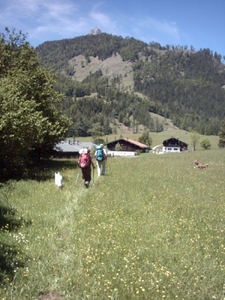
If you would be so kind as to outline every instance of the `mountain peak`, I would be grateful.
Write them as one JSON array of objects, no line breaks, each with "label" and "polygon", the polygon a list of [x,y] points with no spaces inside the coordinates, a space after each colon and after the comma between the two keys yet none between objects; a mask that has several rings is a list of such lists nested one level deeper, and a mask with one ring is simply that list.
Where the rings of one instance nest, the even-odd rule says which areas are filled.
[{"label": "mountain peak", "polygon": [[96,29],[92,29],[89,33],[89,35],[97,35],[101,33],[101,30],[98,28],[94,28]]}]

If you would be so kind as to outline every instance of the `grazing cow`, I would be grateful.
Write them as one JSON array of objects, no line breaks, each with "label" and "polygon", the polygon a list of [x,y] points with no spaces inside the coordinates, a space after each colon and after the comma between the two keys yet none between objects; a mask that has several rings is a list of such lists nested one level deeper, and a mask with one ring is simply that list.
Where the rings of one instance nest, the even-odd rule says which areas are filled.
[{"label": "grazing cow", "polygon": [[194,168],[204,169],[208,168],[209,165],[207,164],[202,164],[197,160],[195,160],[194,163]]}]

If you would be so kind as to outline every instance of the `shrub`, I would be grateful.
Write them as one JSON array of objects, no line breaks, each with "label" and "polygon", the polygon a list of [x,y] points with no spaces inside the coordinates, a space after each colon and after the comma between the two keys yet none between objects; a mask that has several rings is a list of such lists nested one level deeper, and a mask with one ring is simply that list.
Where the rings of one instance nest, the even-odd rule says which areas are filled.
[{"label": "shrub", "polygon": [[200,145],[203,149],[208,150],[211,148],[211,144],[208,138],[205,138],[201,140]]}]

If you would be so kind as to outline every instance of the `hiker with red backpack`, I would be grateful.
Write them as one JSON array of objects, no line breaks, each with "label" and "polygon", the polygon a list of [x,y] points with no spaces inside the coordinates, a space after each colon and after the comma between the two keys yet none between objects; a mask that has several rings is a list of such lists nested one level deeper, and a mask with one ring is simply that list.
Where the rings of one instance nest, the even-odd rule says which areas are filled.
[{"label": "hiker with red backpack", "polygon": [[91,154],[90,153],[90,149],[81,149],[79,153],[80,153],[79,159],[78,160],[78,164],[81,169],[82,173],[82,176],[83,182],[86,188],[88,188],[90,184],[91,180],[91,166],[92,166],[94,170],[95,167],[92,158]]}]

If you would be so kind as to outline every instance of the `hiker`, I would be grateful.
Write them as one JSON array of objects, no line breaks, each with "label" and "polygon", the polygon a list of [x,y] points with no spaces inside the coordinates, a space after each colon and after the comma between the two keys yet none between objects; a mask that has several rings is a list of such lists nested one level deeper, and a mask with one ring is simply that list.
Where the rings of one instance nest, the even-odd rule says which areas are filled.
[{"label": "hiker", "polygon": [[103,144],[100,144],[100,145],[96,147],[95,158],[96,158],[97,170],[98,176],[104,175],[105,173],[106,162],[107,156],[106,150],[104,148]]},{"label": "hiker", "polygon": [[92,160],[92,157],[90,153],[90,149],[86,149],[84,148],[79,151],[80,155],[78,160],[78,164],[81,169],[82,173],[82,176],[83,182],[87,189],[89,187],[91,180],[91,167],[92,165],[93,169],[95,168],[94,164]]}]

